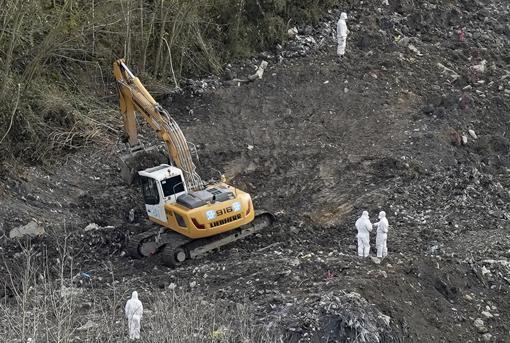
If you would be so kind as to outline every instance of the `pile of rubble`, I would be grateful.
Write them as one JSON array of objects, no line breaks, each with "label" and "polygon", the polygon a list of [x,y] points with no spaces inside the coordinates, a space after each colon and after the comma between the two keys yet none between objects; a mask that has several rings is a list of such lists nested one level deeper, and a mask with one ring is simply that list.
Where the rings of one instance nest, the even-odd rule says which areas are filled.
[{"label": "pile of rubble", "polygon": [[391,318],[381,313],[375,305],[371,304],[359,294],[354,292],[349,293],[343,292],[331,292],[327,294],[309,294],[305,299],[296,299],[297,307],[292,303],[283,304],[276,311],[278,326],[286,328],[288,333],[287,341],[291,342],[344,341],[371,343],[391,342],[394,338],[390,326]]}]

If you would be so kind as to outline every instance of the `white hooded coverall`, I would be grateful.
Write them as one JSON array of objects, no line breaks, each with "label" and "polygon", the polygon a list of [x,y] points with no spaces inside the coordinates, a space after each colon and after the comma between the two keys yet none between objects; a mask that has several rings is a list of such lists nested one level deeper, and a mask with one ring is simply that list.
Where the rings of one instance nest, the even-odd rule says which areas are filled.
[{"label": "white hooded coverall", "polygon": [[345,12],[342,12],[340,18],[337,23],[337,42],[338,40],[337,54],[342,57],[345,53],[348,30],[346,23],[347,16]]},{"label": "white hooded coverall", "polygon": [[377,252],[377,257],[382,258],[387,256],[387,236],[389,225],[388,221],[386,217],[386,213],[382,210],[379,214],[380,222],[372,224],[377,228],[376,244]]},{"label": "white hooded coverall", "polygon": [[130,300],[127,301],[125,308],[125,315],[128,320],[129,336],[130,339],[140,339],[140,324],[143,313],[143,306],[141,302],[138,298],[138,292],[134,291]]},{"label": "white hooded coverall", "polygon": [[358,256],[367,257],[369,256],[370,248],[370,241],[369,234],[372,230],[372,225],[369,219],[369,215],[367,211],[363,211],[362,216],[356,221],[355,225],[358,232],[357,236],[358,242]]}]

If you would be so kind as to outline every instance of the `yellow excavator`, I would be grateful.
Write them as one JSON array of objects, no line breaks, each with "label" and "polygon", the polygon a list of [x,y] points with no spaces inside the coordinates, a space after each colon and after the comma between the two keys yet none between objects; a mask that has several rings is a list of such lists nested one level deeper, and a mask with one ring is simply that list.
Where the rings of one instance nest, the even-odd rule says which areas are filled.
[{"label": "yellow excavator", "polygon": [[166,145],[170,164],[162,164],[139,171],[128,158],[123,157],[124,165],[123,174],[128,182],[133,181],[135,173],[141,185],[147,214],[151,222],[159,224],[157,228],[130,237],[127,250],[132,257],[140,258],[161,253],[164,265],[176,267],[187,259],[196,258],[222,246],[258,232],[271,224],[275,218],[268,212],[255,212],[250,194],[223,182],[206,184],[197,173],[192,157],[193,146],[189,144],[179,126],[166,110],[157,103],[140,81],[127,67],[123,59],[114,62],[113,67],[120,99],[120,109],[123,114],[124,126],[131,152],[131,161],[141,160],[137,154],[147,151],[138,140],[138,130],[136,122],[136,113],[140,114]]}]

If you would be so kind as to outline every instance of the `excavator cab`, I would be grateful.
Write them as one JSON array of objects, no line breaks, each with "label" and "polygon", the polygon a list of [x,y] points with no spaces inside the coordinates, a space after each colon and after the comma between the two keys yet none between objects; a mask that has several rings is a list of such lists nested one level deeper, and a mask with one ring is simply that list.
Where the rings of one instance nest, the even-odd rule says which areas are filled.
[{"label": "excavator cab", "polygon": [[178,197],[187,192],[186,186],[183,179],[182,171],[175,167],[164,164],[138,172],[145,203],[146,212],[150,219],[156,221],[167,222],[167,215],[165,209],[166,203],[176,203]]}]

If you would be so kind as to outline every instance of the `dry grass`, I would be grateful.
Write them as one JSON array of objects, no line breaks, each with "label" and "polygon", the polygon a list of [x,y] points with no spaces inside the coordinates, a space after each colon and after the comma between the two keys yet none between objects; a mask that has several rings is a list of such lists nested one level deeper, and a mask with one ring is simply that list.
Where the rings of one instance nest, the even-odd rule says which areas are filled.
[{"label": "dry grass", "polygon": [[153,313],[147,317],[145,324],[145,337],[151,342],[183,343],[208,342],[224,342],[241,343],[264,342],[280,342],[274,333],[267,331],[257,323],[253,308],[247,304],[234,304],[214,299],[198,298],[196,293],[177,292],[177,293],[158,295],[153,306]]},{"label": "dry grass", "polygon": [[[127,324],[123,314],[123,308],[132,291],[127,284],[123,284],[115,280],[115,275],[111,271],[107,285],[100,288],[94,286],[94,280],[80,282],[79,271],[74,269],[73,260],[67,253],[67,243],[64,238],[58,245],[57,263],[49,263],[50,259],[46,253],[37,252],[28,245],[16,256],[3,261],[5,266],[9,266],[6,277],[3,281],[5,289],[9,295],[0,300],[0,330],[2,342],[57,342],[61,343],[74,342],[119,342],[127,340]],[[236,304],[215,299],[209,299],[198,293],[173,290],[144,291],[138,288],[145,309],[142,325],[142,342],[173,342],[177,343],[192,342],[230,342],[235,343],[280,342],[273,333],[267,331],[255,321],[254,309],[248,304]]]}]

